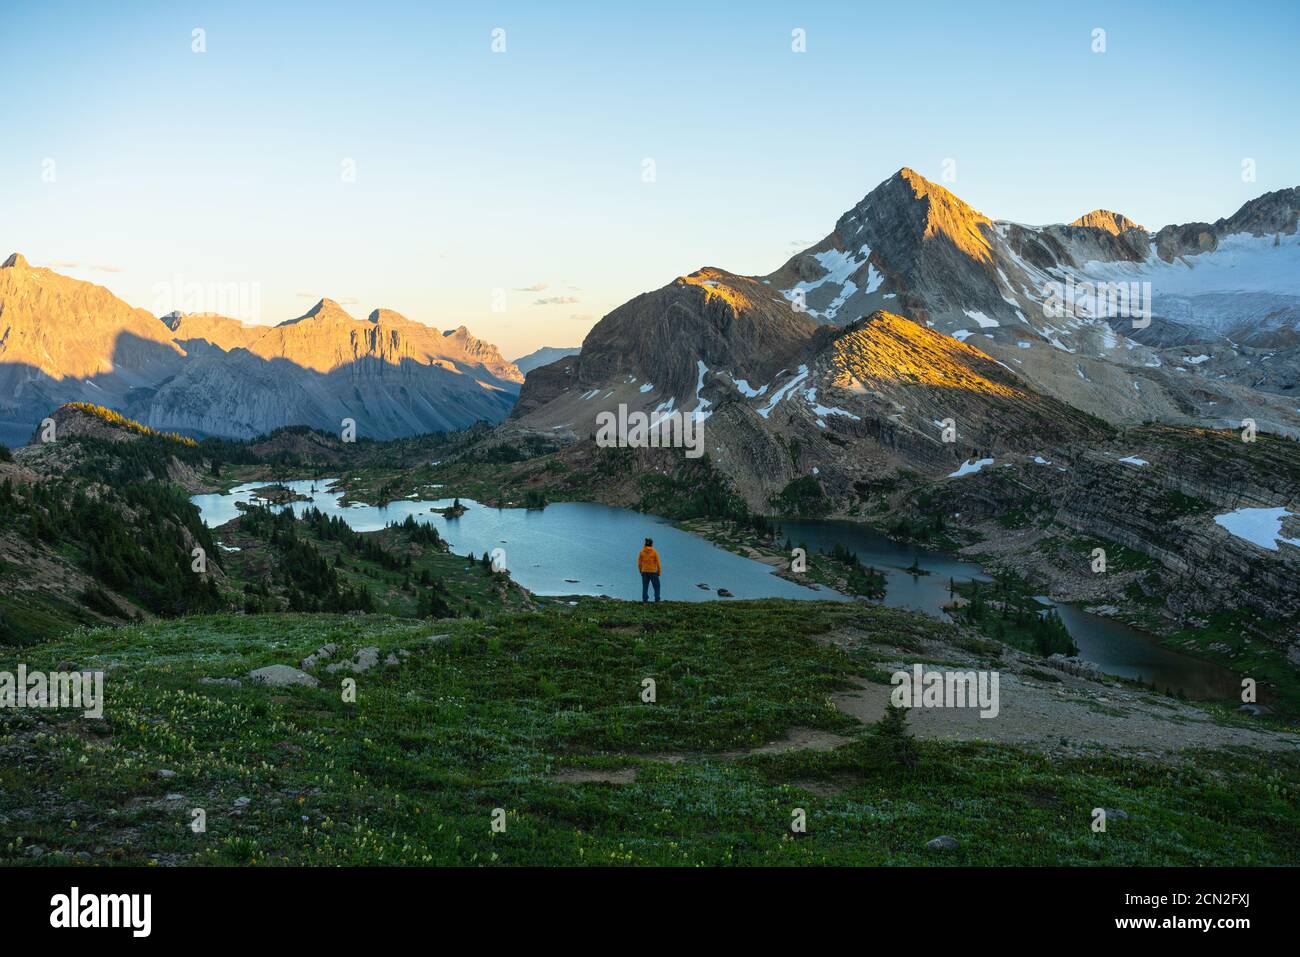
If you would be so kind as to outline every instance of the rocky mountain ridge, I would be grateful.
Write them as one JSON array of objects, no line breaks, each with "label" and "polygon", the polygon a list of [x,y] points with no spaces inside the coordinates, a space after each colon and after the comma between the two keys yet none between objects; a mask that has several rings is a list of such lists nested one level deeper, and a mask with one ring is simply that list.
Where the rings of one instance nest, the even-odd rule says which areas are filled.
[{"label": "rocky mountain ridge", "polygon": [[32,266],[16,253],[0,269],[0,441],[22,443],[38,421],[64,402],[85,401],[112,407],[153,427],[189,434],[249,438],[283,425],[302,424],[338,432],[344,419],[355,420],[359,434],[380,439],[462,427],[479,420],[498,421],[510,411],[524,376],[492,345],[474,337],[464,326],[442,332],[386,309],[373,310],[368,319],[355,319],[333,300],[323,299],[301,316],[273,326],[249,325],[220,315],[172,313],[160,319],[124,303],[102,287]]},{"label": "rocky mountain ridge", "polygon": [[[713,377],[726,375],[741,392],[770,382],[775,371],[794,372],[801,342],[818,326],[838,327],[884,310],[979,349],[1043,394],[1119,426],[1147,421],[1234,428],[1248,418],[1264,430],[1300,435],[1300,407],[1288,396],[1292,380],[1285,361],[1271,365],[1262,350],[1236,349],[1225,369],[1199,368],[1199,347],[1169,315],[1179,310],[1177,296],[1165,292],[1166,271],[1182,281],[1216,272],[1209,260],[1165,262],[1157,238],[1120,213],[1097,209],[1068,224],[1036,227],[992,220],[946,189],[905,168],[881,184],[840,218],[831,234],[765,277],[744,277],[710,266],[618,307],[592,329],[579,356],[531,371],[516,414],[539,423],[578,428],[575,416],[587,409],[563,402],[541,416],[539,409],[567,392],[620,402],[634,379],[633,403],[649,392],[653,409],[670,401],[679,409],[695,405]],[[1258,241],[1240,230],[1294,229],[1295,191],[1284,190],[1261,197],[1210,229],[1225,237],[1206,246],[1219,250],[1250,241],[1252,260],[1261,266],[1259,303],[1232,293],[1232,308],[1268,312],[1289,289],[1280,262],[1292,253],[1277,232],[1278,262],[1259,255]],[[1180,329],[1177,348],[1159,342],[1159,336]],[[1116,303],[1104,283],[1119,286],[1124,298]]]},{"label": "rocky mountain ridge", "polygon": [[[1286,434],[1300,434],[1294,391],[1299,367],[1285,357],[1269,369],[1261,357],[1231,344],[1295,346],[1300,314],[1295,278],[1300,272],[1300,247],[1295,232],[1297,189],[1264,194],[1217,223],[1165,227],[1152,235],[1123,215],[1098,209],[1067,225],[1031,226],[992,219],[907,168],[878,187],[838,221],[833,232],[765,278],[797,307],[802,304],[819,322],[842,323],[884,307],[958,338],[983,337],[982,349],[1018,369],[1039,389],[1118,424],[1150,420],[1230,426],[1248,417]],[[1211,340],[1233,359],[1222,367],[1194,368],[1219,353],[1183,346]]]}]

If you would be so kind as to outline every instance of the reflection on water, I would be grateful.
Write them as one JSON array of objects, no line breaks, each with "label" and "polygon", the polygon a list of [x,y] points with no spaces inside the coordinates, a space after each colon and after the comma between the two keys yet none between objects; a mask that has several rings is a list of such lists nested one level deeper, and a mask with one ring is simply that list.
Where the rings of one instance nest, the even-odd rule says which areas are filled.
[{"label": "reflection on water", "polygon": [[[296,514],[313,505],[326,514],[341,517],[357,531],[374,531],[412,516],[437,528],[456,554],[479,554],[499,547],[505,550],[507,567],[515,580],[539,596],[593,594],[638,601],[641,587],[634,560],[644,538],[654,538],[664,564],[664,599],[702,601],[716,598],[715,588],[725,588],[738,598],[847,599],[835,592],[804,587],[773,575],[767,565],[732,554],[655,516],[592,503],[556,503],[539,510],[489,508],[465,499],[466,514],[450,519],[429,509],[451,505],[452,499],[395,501],[381,507],[358,503],[342,507],[339,494],[328,490],[335,480],[321,479],[280,483],[310,499],[291,503]],[[977,566],[934,550],[898,543],[861,525],[845,521],[781,520],[779,537],[814,550],[830,551],[840,543],[888,577],[884,604],[943,617],[942,607],[949,601],[949,581],[991,581]],[[1193,698],[1232,698],[1240,691],[1239,679],[1229,670],[1162,646],[1150,635],[1071,605],[1052,602],[1084,657],[1109,674],[1143,679],[1163,690],[1180,691]],[[236,503],[252,501],[252,490],[268,483],[250,483],[223,494],[193,496],[206,524],[215,527],[239,515]],[[916,566],[930,574],[911,574],[906,569]]]},{"label": "reflection on water", "polygon": [[[1123,624],[1085,611],[1073,605],[1044,599],[1046,604],[1054,606],[1079,649],[1081,657],[1096,664],[1104,673],[1146,680],[1160,689],[1200,699],[1236,698],[1240,691],[1240,678],[1223,666],[1185,655],[1160,644],[1155,637]],[[803,520],[780,522],[780,534],[794,544],[829,551],[838,543],[857,553],[859,560],[887,575],[886,605],[917,610],[938,617],[949,598],[949,581],[991,581],[977,565],[956,559],[944,553],[894,541],[881,534],[854,522]],[[905,571],[915,564],[932,574],[918,577]]]},{"label": "reflection on water", "polygon": [[[894,541],[879,533],[853,522],[822,520],[780,520],[778,539],[788,539],[795,546],[806,545],[809,549],[830,552],[837,543],[858,554],[860,562],[885,574],[887,581],[884,605],[921,611],[935,617],[944,617],[943,606],[949,603],[949,581],[991,581],[977,565],[952,558],[944,553]],[[917,575],[906,572],[915,564],[929,575]]]},{"label": "reflection on water", "polygon": [[1107,673],[1130,678],[1140,678],[1155,685],[1158,690],[1182,694],[1195,699],[1230,699],[1239,696],[1241,689],[1240,678],[1230,670],[1217,664],[1182,654],[1158,643],[1156,639],[1125,624],[1091,613],[1071,604],[1053,603],[1061,619],[1079,647],[1081,657],[1096,663]]},{"label": "reflection on water", "polygon": [[[398,500],[381,507],[357,503],[345,507],[339,504],[340,493],[327,491],[334,480],[318,479],[299,481],[280,483],[310,499],[290,503],[296,515],[313,506],[326,514],[342,518],[356,531],[374,531],[413,515],[417,521],[433,525],[459,555],[503,549],[509,574],[523,586],[539,596],[590,594],[639,601],[641,585],[635,559],[645,537],[653,538],[662,560],[663,599],[701,601],[716,599],[716,588],[725,588],[736,598],[847,599],[829,589],[814,590],[775,576],[769,566],[725,551],[703,539],[673,527],[666,520],[625,509],[589,503],[556,503],[539,510],[490,508],[462,498],[466,513],[454,519],[429,510],[450,506],[453,500]],[[200,495],[192,497],[206,524],[214,527],[238,516],[237,502],[251,502],[253,490],[268,484],[263,482],[239,486],[226,495]]]}]

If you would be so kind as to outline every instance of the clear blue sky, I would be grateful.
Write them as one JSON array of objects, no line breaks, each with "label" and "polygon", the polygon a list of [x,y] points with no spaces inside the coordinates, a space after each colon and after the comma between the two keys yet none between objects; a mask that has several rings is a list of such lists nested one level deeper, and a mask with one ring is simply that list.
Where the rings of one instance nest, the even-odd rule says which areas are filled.
[{"label": "clear blue sky", "polygon": [[[593,322],[621,302],[703,265],[763,274],[830,231],[839,215],[904,164],[939,182],[947,157],[957,162],[953,191],[990,216],[1034,223],[1069,220],[1097,206],[1115,209],[1148,226],[1228,215],[1254,194],[1300,183],[1299,3],[747,3],[303,3],[126,3],[8,3],[0,18],[0,256],[19,249],[33,262],[104,284],[133,304],[150,309],[174,283],[256,283],[261,321],[278,323],[330,295],[359,317],[381,305],[442,328],[464,323],[514,356],[542,345],[576,345]],[[792,29],[806,29],[807,53],[791,52]],[[506,30],[506,53],[493,54],[491,30]],[[1242,182],[1242,159],[1256,161],[1257,182]],[[506,289],[506,312],[492,312],[492,290]],[[206,30],[206,53],[192,52],[193,29]],[[1106,29],[1106,53],[1091,51],[1096,27]],[[642,182],[645,158],[655,160],[656,182]],[[356,182],[343,182],[343,161],[355,161]]]}]

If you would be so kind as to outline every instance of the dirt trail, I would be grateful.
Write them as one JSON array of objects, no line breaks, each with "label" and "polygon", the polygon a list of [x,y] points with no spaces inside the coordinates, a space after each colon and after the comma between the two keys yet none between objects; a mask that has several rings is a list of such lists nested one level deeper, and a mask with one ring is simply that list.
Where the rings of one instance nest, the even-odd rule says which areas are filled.
[{"label": "dirt trail", "polygon": [[[1061,683],[1043,682],[1004,670],[1000,674],[1000,708],[996,717],[982,718],[976,708],[912,708],[906,720],[913,734],[922,739],[966,741],[983,740],[1071,752],[1100,748],[1118,748],[1166,754],[1185,749],[1243,747],[1274,751],[1300,749],[1300,733],[1224,726],[1193,705],[1145,692],[1123,689],[1062,675]],[[856,690],[833,695],[835,707],[867,724],[880,720],[893,687],[860,679]],[[911,663],[881,661],[880,666],[889,671],[911,668]]]},{"label": "dirt trail", "polygon": [[[1070,755],[1110,748],[1123,748],[1132,753],[1167,756],[1186,749],[1251,748],[1270,751],[1300,750],[1300,731],[1228,726],[1194,704],[1104,678],[1099,681],[1051,669],[1042,659],[1004,646],[999,664],[1000,706],[997,717],[981,718],[977,708],[911,708],[906,721],[913,734],[922,739],[958,741],[986,740]],[[926,662],[924,670],[980,670],[980,657],[945,641],[923,640],[905,652],[882,643],[879,636],[849,628],[831,632],[818,639],[870,660],[882,672],[910,671],[916,661]],[[832,695],[836,708],[867,724],[879,721],[894,687],[858,678],[857,689]],[[1060,680],[1052,681],[1037,676],[1046,674]]]},{"label": "dirt trail", "polygon": [[[1224,725],[1197,706],[1148,691],[1051,671],[1042,660],[1007,649],[999,669],[999,710],[996,717],[981,718],[978,708],[911,708],[906,723],[914,736],[928,740],[997,742],[1069,756],[1120,748],[1131,754],[1168,758],[1186,749],[1250,748],[1266,751],[1300,750],[1300,732]],[[805,727],[795,727],[781,737],[757,747],[716,752],[667,752],[623,755],[626,759],[674,764],[691,761],[730,761],[757,754],[774,754],[795,750],[829,751],[848,743],[853,737]],[[883,657],[891,653],[871,643],[865,635],[849,630],[830,633],[820,639],[854,653],[866,649],[883,652],[874,665],[885,672],[910,671],[915,660],[926,660],[925,670],[972,670],[980,667],[975,656],[946,643],[926,641],[906,659]],[[880,721],[894,687],[856,677],[855,688],[830,695],[835,708],[868,726]],[[555,781],[625,784],[636,780],[635,766],[612,770],[572,769],[556,773]],[[1059,678],[1058,682],[1034,676],[1045,672]]]}]

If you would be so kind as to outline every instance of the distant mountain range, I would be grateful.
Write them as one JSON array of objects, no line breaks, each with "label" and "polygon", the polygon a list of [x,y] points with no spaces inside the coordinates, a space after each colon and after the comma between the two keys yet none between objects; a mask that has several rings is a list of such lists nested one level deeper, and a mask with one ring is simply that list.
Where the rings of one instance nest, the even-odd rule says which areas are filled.
[{"label": "distant mountain range", "polygon": [[[290,423],[336,431],[350,417],[362,435],[383,439],[514,417],[526,425],[584,434],[598,412],[624,401],[641,408],[718,414],[730,402],[745,406],[755,427],[770,433],[802,409],[819,438],[850,422],[877,422],[883,431],[933,432],[920,404],[902,399],[883,369],[844,370],[849,335],[877,345],[882,337],[965,364],[973,354],[1014,376],[1017,393],[1047,398],[1116,426],[1150,421],[1235,427],[1249,417],[1265,430],[1300,435],[1300,189],[1279,190],[1254,199],[1230,217],[1147,230],[1120,213],[1098,208],[1067,224],[1031,226],[992,219],[910,169],[901,169],[841,216],[827,236],[764,277],[744,277],[710,266],[631,300],[596,323],[579,350],[545,347],[513,363],[462,327],[444,333],[382,308],[359,321],[329,299],[277,326],[248,326],[217,314],[154,316],[123,303],[104,288],[31,266],[16,253],[0,269],[0,440],[21,443],[44,416],[63,402],[86,401],[114,408],[154,428],[194,435],[253,436]],[[1139,312],[1099,308],[1098,287],[1133,289]],[[994,440],[972,428],[968,448]],[[888,412],[865,406],[882,401],[900,405]]]},{"label": "distant mountain range", "polygon": [[580,351],[579,347],[543,347],[531,353],[514,360],[515,366],[526,376],[532,369],[549,364],[567,356],[574,355]]},{"label": "distant mountain range", "polygon": [[223,316],[172,314],[161,319],[126,304],[101,287],[31,266],[16,253],[0,267],[0,442],[22,445],[44,417],[64,402],[85,401],[112,408],[152,427],[197,436],[253,437],[283,425],[302,424],[338,433],[342,419],[354,419],[358,436],[382,439],[467,426],[479,420],[498,421],[511,411],[524,375],[492,345],[474,337],[463,327],[442,332],[388,310],[374,310],[365,321],[356,319],[326,298],[300,317],[272,326],[251,326]]}]

